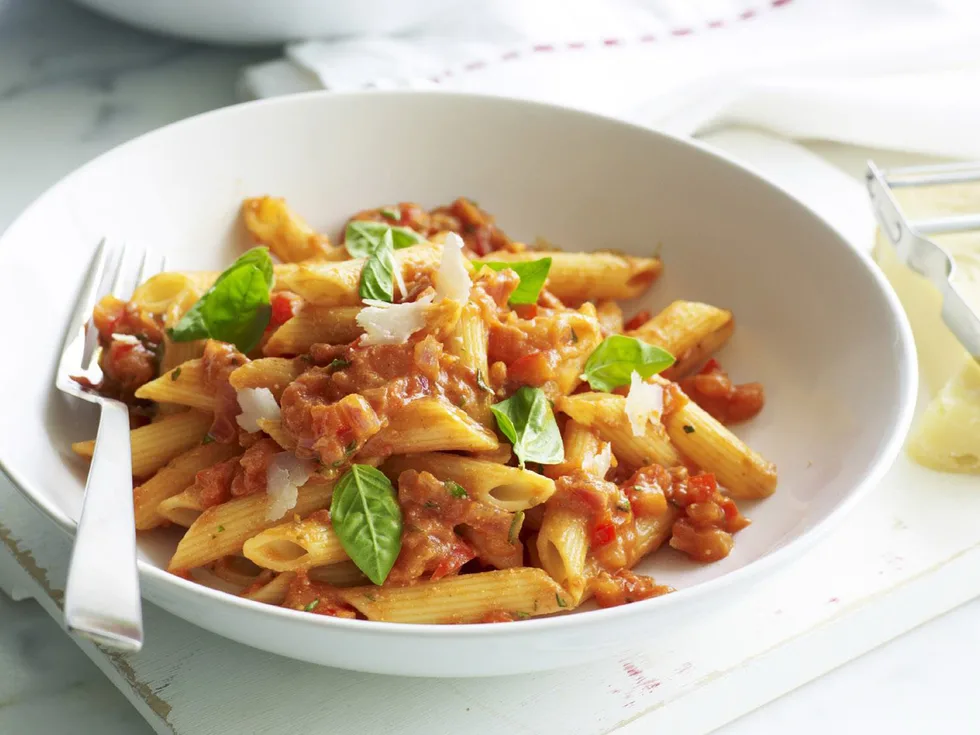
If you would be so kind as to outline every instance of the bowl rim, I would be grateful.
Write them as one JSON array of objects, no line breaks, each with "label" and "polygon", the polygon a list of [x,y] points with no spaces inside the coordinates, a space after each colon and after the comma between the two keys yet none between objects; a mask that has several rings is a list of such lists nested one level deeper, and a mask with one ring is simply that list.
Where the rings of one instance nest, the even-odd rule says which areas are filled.
[{"label": "bowl rim", "polygon": [[[178,128],[194,126],[210,118],[248,114],[249,110],[278,106],[302,106],[323,100],[338,104],[363,97],[452,99],[481,104],[523,107],[557,115],[587,118],[621,130],[633,130],[713,159],[763,184],[771,195],[805,211],[853,261],[853,267],[865,269],[887,306],[898,334],[899,409],[887,440],[880,447],[845,498],[811,529],[765,555],[720,576],[665,595],[621,606],[533,618],[502,626],[491,623],[441,625],[371,621],[308,615],[301,611],[254,601],[186,580],[140,559],[137,564],[145,598],[149,587],[172,585],[182,594],[197,595],[215,604],[240,606],[241,612],[280,617],[294,625],[389,637],[418,636],[428,639],[463,639],[535,635],[542,629],[570,631],[639,615],[651,615],[662,605],[676,606],[696,602],[738,582],[753,580],[803,554],[827,534],[883,477],[897,457],[911,427],[918,393],[918,365],[911,327],[899,299],[869,255],[845,239],[822,216],[754,168],[702,142],[679,137],[609,116],[556,104],[498,95],[444,91],[394,90],[363,90],[340,92],[316,91],[244,102],[194,115],[146,132],[109,149],[70,172],[39,194],[0,235],[0,253],[6,241],[36,209],[89,170],[142,144],[143,140]],[[77,524],[42,494],[29,489],[30,483],[0,454],[0,467],[24,498],[71,538]]]}]

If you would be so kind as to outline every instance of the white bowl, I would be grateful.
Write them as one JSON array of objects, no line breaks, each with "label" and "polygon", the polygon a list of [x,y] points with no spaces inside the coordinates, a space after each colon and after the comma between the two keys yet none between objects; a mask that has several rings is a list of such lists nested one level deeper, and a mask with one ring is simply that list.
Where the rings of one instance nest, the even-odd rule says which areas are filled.
[{"label": "white bowl", "polygon": [[770,571],[802,552],[882,476],[898,451],[910,421],[917,381],[911,334],[898,302],[875,266],[806,208],[769,183],[703,147],[600,117],[522,101],[439,93],[371,93],[333,96],[319,93],[230,107],[166,127],[115,149],[70,175],[37,200],[0,239],[0,272],[6,274],[0,307],[7,316],[0,381],[9,387],[0,420],[0,462],[27,497],[60,527],[71,533],[80,511],[85,465],[72,457],[68,442],[94,436],[92,408],[66,399],[52,389],[53,367],[79,282],[100,237],[122,237],[167,253],[171,268],[223,268],[242,248],[237,212],[241,198],[266,192],[284,196],[318,228],[335,231],[349,213],[383,203],[414,199],[430,207],[463,194],[477,199],[514,238],[546,237],[568,249],[614,248],[646,255],[662,244],[666,273],[637,305],[656,309],[681,296],[733,308],[739,328],[721,356],[736,380],[762,380],[769,400],[762,414],[737,432],[780,468],[777,494],[745,509],[755,523],[738,535],[733,554],[718,564],[697,565],[666,549],[640,567],[680,590],[674,594],[621,607],[497,625],[419,626],[333,619],[246,601],[179,579],[163,571],[175,539],[165,536],[142,539],[140,570],[145,597],[182,618],[248,645],[321,664],[391,674],[473,676],[546,669],[620,652],[697,616],[699,606],[724,607]]},{"label": "white bowl", "polygon": [[412,30],[451,7],[460,4],[460,0],[104,0],[74,0],[79,4],[115,19],[151,31],[200,41],[233,44],[270,44],[309,39],[361,35],[384,35]]}]

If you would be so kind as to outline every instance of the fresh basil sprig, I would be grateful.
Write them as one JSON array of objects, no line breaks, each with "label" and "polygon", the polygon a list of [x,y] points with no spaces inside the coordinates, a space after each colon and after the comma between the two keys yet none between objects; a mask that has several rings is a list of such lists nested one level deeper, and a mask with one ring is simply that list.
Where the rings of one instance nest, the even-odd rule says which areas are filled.
[{"label": "fresh basil sprig", "polygon": [[622,335],[610,335],[593,352],[586,362],[581,378],[587,381],[593,389],[607,392],[631,382],[631,374],[635,371],[644,379],[662,371],[671,366],[675,361],[675,357],[662,348],[650,345],[634,338]]},{"label": "fresh basil sprig", "polygon": [[392,244],[395,250],[411,246],[425,241],[424,237],[409,228],[394,226],[383,222],[365,221],[355,221],[348,222],[345,232],[345,238],[344,243],[350,255],[355,258],[369,257],[380,246],[387,231],[391,232]]},{"label": "fresh basil sprig", "polygon": [[367,258],[363,267],[360,280],[359,294],[362,299],[372,299],[389,303],[393,301],[394,289],[394,250],[391,230],[387,229],[383,235],[381,242]]},{"label": "fresh basil sprig", "polygon": [[502,433],[510,440],[521,467],[527,462],[537,462],[543,464],[557,464],[564,461],[564,449],[562,439],[549,400],[540,389],[523,386],[509,398],[490,407],[496,419],[497,424]]},{"label": "fresh basil sprig", "polygon": [[353,464],[335,485],[330,508],[331,524],[344,550],[359,569],[375,584],[382,585],[398,557],[401,547],[402,515],[393,485],[381,471],[368,465]]},{"label": "fresh basil sprig", "polygon": [[234,344],[240,351],[247,353],[258,344],[271,317],[270,294],[273,282],[273,264],[266,248],[258,247],[250,250],[237,259],[187,312],[175,326],[167,330],[172,341],[181,342],[210,338]]},{"label": "fresh basil sprig", "polygon": [[519,277],[519,284],[510,297],[508,303],[512,304],[533,304],[537,302],[541,290],[549,273],[552,262],[552,257],[547,257],[532,261],[494,262],[482,262],[482,264],[498,272],[505,269],[512,269]]}]

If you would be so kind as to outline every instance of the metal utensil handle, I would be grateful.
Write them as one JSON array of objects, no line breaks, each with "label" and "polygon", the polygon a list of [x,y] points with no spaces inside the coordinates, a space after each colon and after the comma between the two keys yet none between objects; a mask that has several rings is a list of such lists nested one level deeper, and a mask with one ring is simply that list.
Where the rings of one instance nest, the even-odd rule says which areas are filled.
[{"label": "metal utensil handle", "polygon": [[65,600],[65,620],[68,630],[119,650],[139,651],[143,637],[140,594],[136,560],[129,416],[127,407],[122,402],[107,400],[102,402],[96,446],[86,485],[83,511],[78,523],[69,569]]}]

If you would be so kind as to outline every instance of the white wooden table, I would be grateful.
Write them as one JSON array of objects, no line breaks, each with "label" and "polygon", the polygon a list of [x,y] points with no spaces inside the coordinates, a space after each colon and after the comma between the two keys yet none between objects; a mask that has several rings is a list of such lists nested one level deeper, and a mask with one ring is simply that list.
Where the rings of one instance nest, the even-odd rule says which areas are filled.
[{"label": "white wooden table", "polygon": [[[902,462],[838,529],[792,567],[756,586],[753,594],[701,621],[696,636],[672,629],[669,640],[654,630],[632,656],[552,673],[488,680],[451,681],[399,679],[318,668],[247,649],[195,628],[147,605],[147,649],[137,656],[113,656],[84,641],[78,645],[157,732],[184,735],[227,735],[231,733],[456,733],[636,733],[668,728],[670,733],[705,733],[980,594],[980,494],[977,480],[933,475]],[[232,102],[236,70],[265,53],[212,50],[145,36],[98,19],[58,0],[14,0],[0,20],[0,168],[0,225],[4,224],[45,186],[86,159],[123,140],[186,115]],[[0,600],[0,733],[82,732],[135,733],[140,726],[83,672],[86,664],[45,628],[27,628],[24,607]],[[58,621],[69,542],[0,478],[0,576],[16,597],[35,596],[45,612]],[[810,191],[814,181],[792,156],[769,155],[766,172],[829,215],[851,236],[859,239],[866,226],[853,181],[832,192]],[[795,695],[727,729],[740,734],[770,731],[775,722],[792,723],[798,735],[835,722],[838,734],[849,732],[846,712],[820,715],[819,704],[793,706]],[[867,152],[814,144],[810,148],[855,174]],[[900,689],[892,672],[880,664],[866,676],[911,701],[917,689]],[[911,655],[926,649],[940,668],[955,660],[953,653],[919,645]],[[980,652],[979,637],[963,635],[957,655]],[[980,732],[968,722],[946,720],[946,732]],[[964,717],[980,715],[975,696],[959,710]],[[801,710],[813,714],[810,723],[793,722]],[[949,690],[964,693],[964,675]],[[61,694],[45,696],[45,685]]]}]

